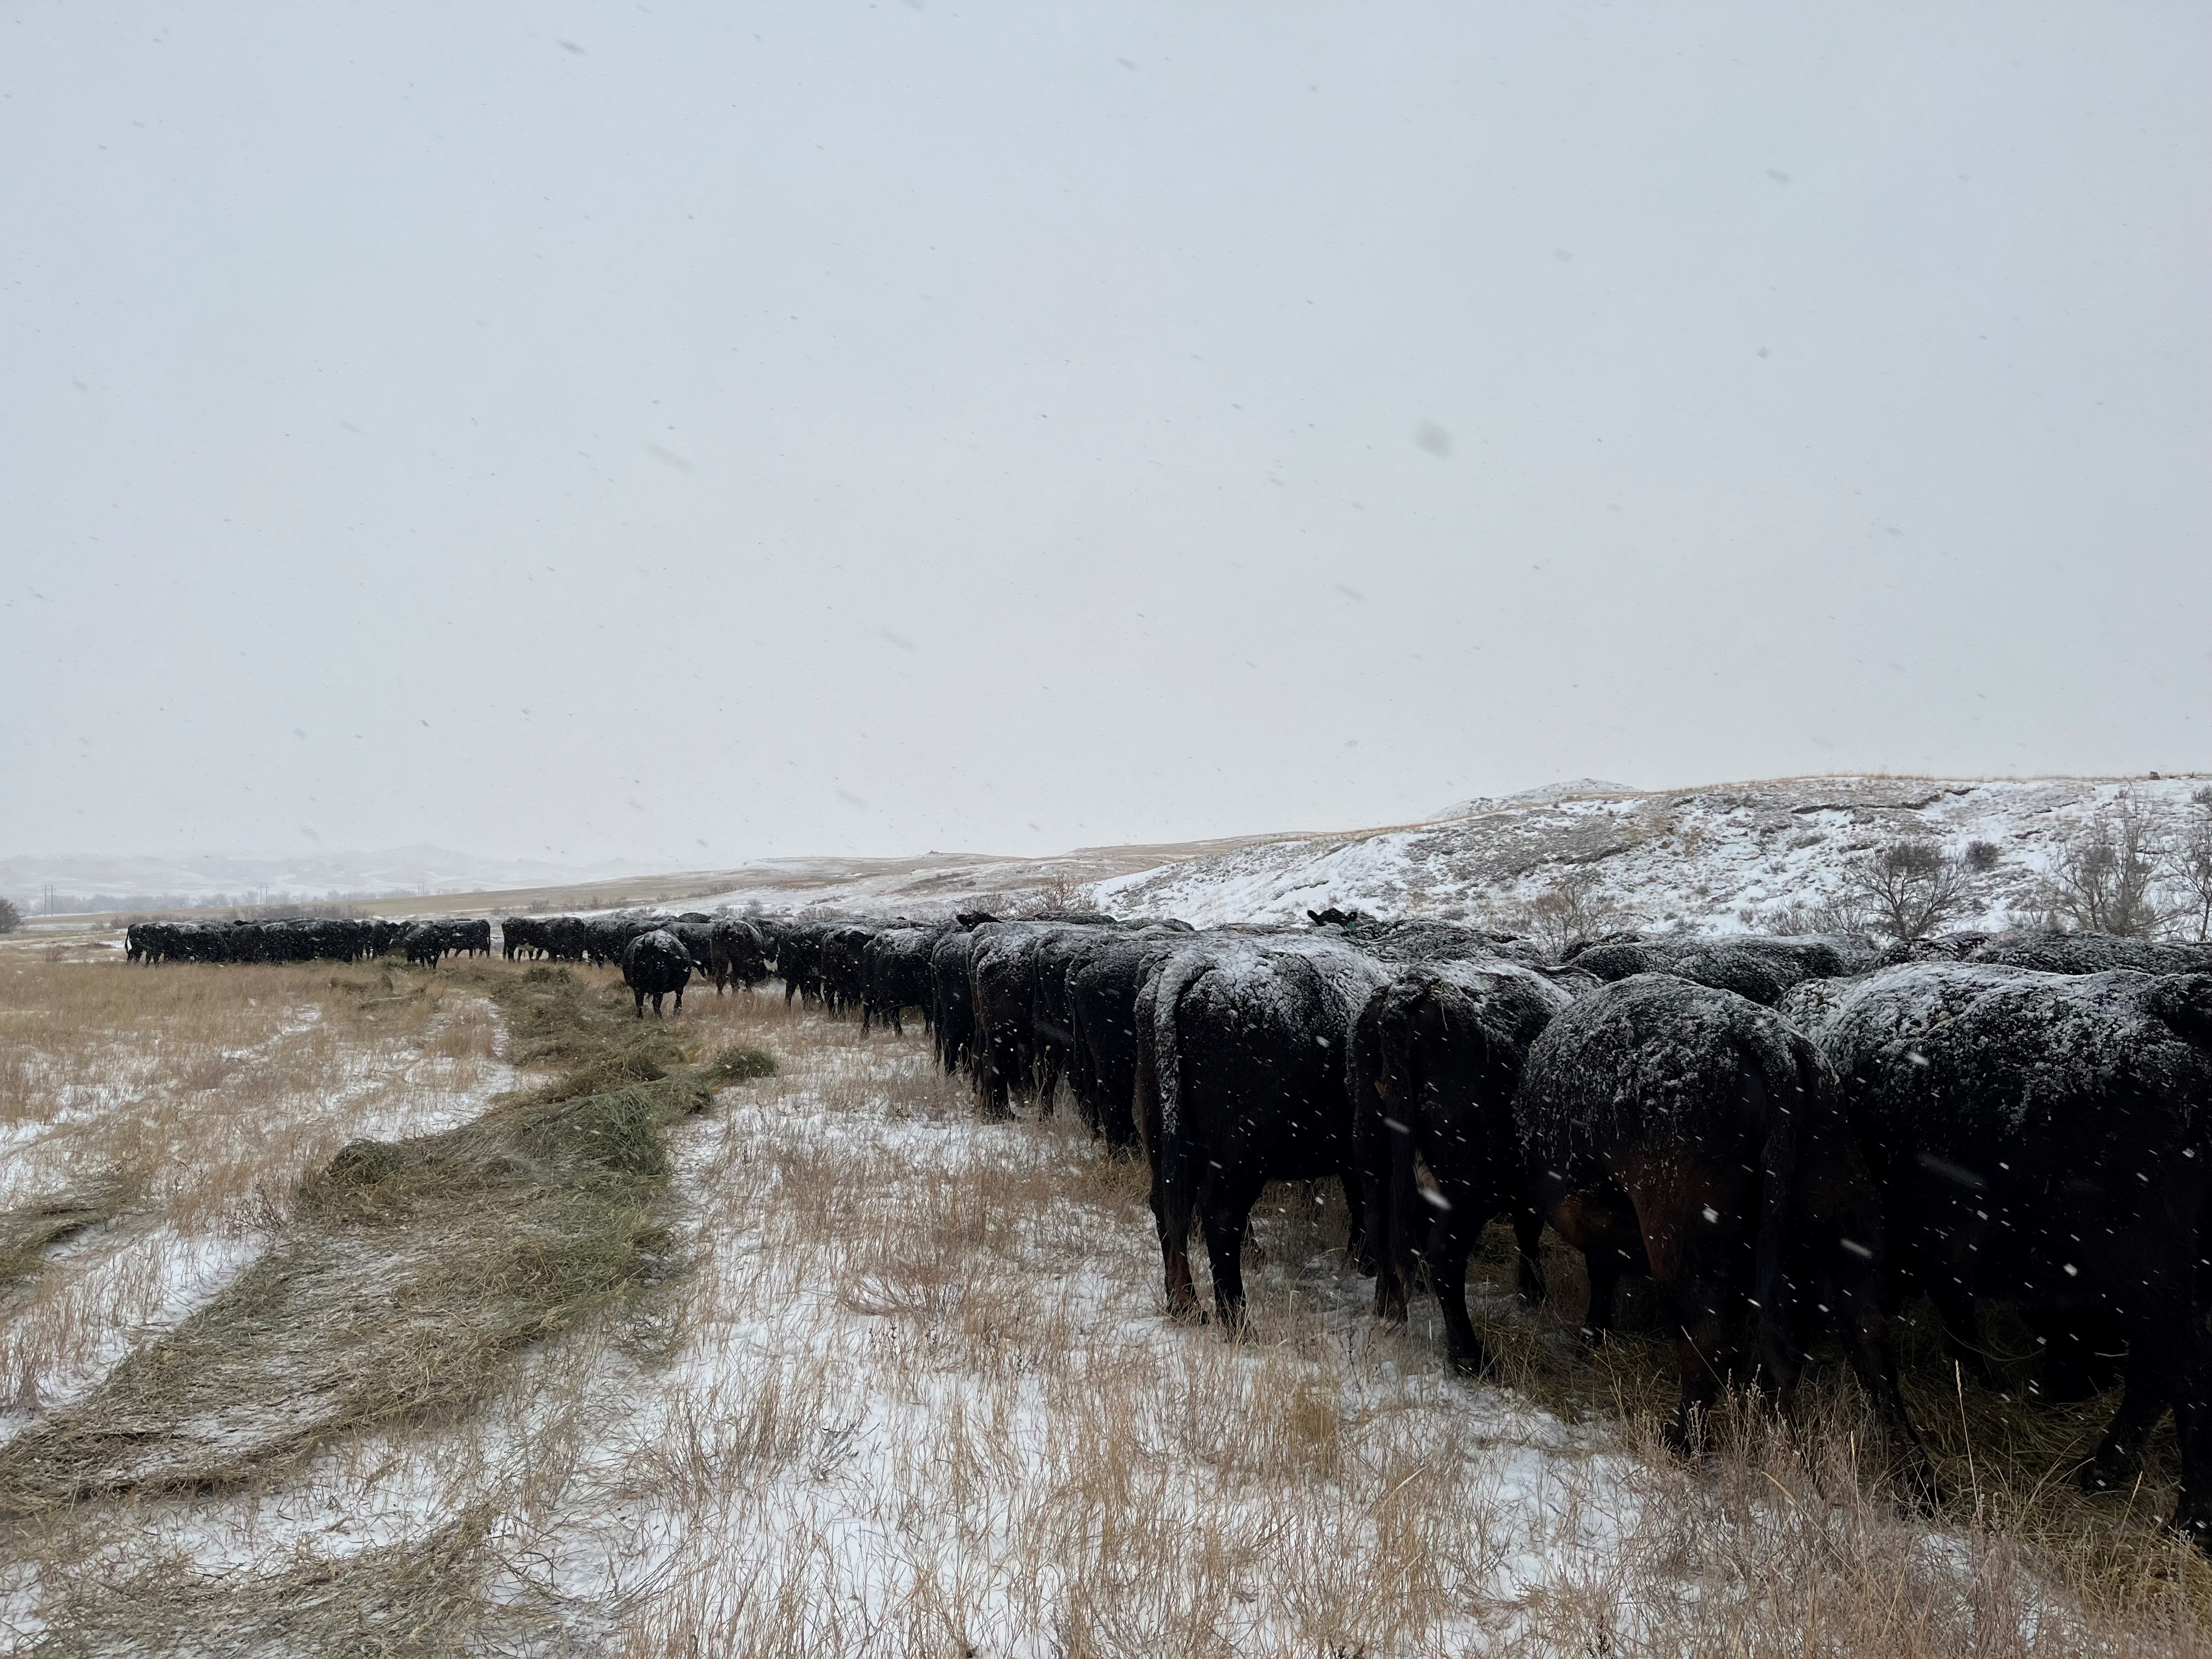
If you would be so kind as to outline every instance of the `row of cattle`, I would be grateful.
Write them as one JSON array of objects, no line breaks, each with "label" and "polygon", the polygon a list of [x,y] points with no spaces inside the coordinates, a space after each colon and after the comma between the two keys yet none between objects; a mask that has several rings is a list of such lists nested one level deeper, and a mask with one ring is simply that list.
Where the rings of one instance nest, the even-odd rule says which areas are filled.
[{"label": "row of cattle", "polygon": [[1906,1489],[1930,1496],[1933,1476],[1901,1397],[1887,1326],[1904,1299],[1929,1297],[1954,1358],[1997,1382],[1975,1334],[1978,1302],[2011,1303],[2042,1345],[2041,1396],[2075,1400],[2122,1379],[2122,1403],[2083,1480],[2124,1490],[2138,1479],[2146,1437],[2171,1409],[2179,1431],[2184,1482],[2175,1524],[2203,1544],[2212,1524],[2212,949],[2084,934],[1959,933],[1882,951],[1863,937],[1614,938],[1551,963],[1527,941],[1442,921],[1386,922],[1329,911],[1306,927],[1192,929],[1095,917],[1007,923],[975,915],[930,925],[764,918],[756,922],[787,992],[890,1023],[920,1008],[945,1067],[967,1070],[988,1116],[1066,1088],[1097,1133],[1146,1158],[1169,1304],[1196,1311],[1189,1239],[1202,1235],[1219,1319],[1243,1322],[1242,1245],[1252,1209],[1269,1181],[1340,1177],[1378,1316],[1402,1318],[1410,1288],[1425,1278],[1439,1298],[1453,1362],[1478,1373],[1489,1363],[1465,1304],[1467,1261],[1491,1220],[1513,1224],[1524,1297],[1544,1296],[1536,1246],[1547,1222],[1588,1265],[1592,1334],[1606,1331],[1622,1276],[1648,1273],[1668,1297],[1683,1384],[1669,1438],[1687,1445],[1723,1389],[1757,1370],[1789,1406],[1812,1346],[1835,1339],[1893,1436]]},{"label": "row of cattle", "polygon": [[398,950],[411,963],[435,963],[447,954],[489,954],[491,946],[489,922],[459,919],[404,922],[380,919],[299,919],[204,923],[134,923],[125,932],[127,960],[153,964],[168,961],[228,963],[326,961],[351,962],[381,957]]},{"label": "row of cattle", "polygon": [[1592,1293],[1586,1326],[1603,1333],[1623,1274],[1647,1273],[1664,1289],[1679,1339],[1682,1396],[1669,1435],[1680,1444],[1753,1358],[1787,1402],[1814,1342],[1834,1336],[1897,1437],[1908,1486],[1932,1481],[1899,1395],[1887,1326],[1904,1298],[1927,1295],[1960,1363],[1989,1374],[1973,1334],[1978,1301],[2010,1302],[2044,1345],[2043,1393],[2067,1399],[2122,1378],[2122,1403],[2084,1478],[2123,1490],[2137,1479],[2145,1439],[2170,1408],[2179,1427],[2184,1479],[2176,1524],[2202,1542],[2212,1534],[2212,951],[2084,934],[1954,934],[1884,951],[1854,937],[1610,939],[1553,964],[1525,940],[1440,921],[1385,922],[1328,911],[1304,927],[1191,928],[1085,916],[1009,923],[975,915],[927,925],[842,919],[624,916],[509,921],[507,952],[620,963],[641,1011],[700,971],[750,988],[775,971],[786,994],[899,1029],[919,1009],[945,1066],[969,1073],[988,1116],[1066,1091],[1097,1133],[1146,1160],[1169,1304],[1195,1311],[1190,1234],[1203,1235],[1219,1318],[1243,1322],[1242,1244],[1253,1207],[1268,1181],[1340,1177],[1379,1315],[1396,1318],[1424,1277],[1439,1297],[1453,1361],[1477,1372],[1488,1364],[1464,1301],[1468,1257],[1490,1220],[1513,1224],[1524,1296],[1544,1295],[1536,1246],[1546,1223],[1584,1255]]}]

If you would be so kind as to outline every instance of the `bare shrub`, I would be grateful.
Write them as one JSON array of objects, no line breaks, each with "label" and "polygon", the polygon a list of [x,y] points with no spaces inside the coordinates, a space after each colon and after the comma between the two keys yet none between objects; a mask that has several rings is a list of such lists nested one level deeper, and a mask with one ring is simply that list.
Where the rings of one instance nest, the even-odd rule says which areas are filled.
[{"label": "bare shrub", "polygon": [[1861,934],[1875,926],[1867,906],[1850,892],[1819,895],[1810,899],[1781,902],[1765,907],[1743,907],[1738,911],[1739,920],[1753,931],[1791,936],[1825,934]]},{"label": "bare shrub", "polygon": [[2047,908],[2064,923],[2079,929],[2133,937],[2148,937],[2159,932],[2165,920],[2154,894],[2166,855],[2156,818],[2124,796],[2114,809],[2097,814],[2067,842],[2052,865],[2045,891]]},{"label": "bare shrub", "polygon": [[1893,842],[1853,860],[1846,876],[1846,893],[1862,905],[1873,928],[1899,940],[1920,939],[1965,908],[1969,900],[1965,862],[1947,855],[1935,842],[1923,839],[1903,839]]},{"label": "bare shrub", "polygon": [[1590,866],[1575,866],[1556,873],[1536,896],[1520,905],[1514,918],[1522,932],[1528,933],[1554,957],[1561,957],[1576,946],[1628,926],[1633,918]]},{"label": "bare shrub", "polygon": [[2212,941],[2212,787],[2196,791],[2190,812],[2176,833],[2168,849],[2167,866],[2180,900],[2172,921],[2197,942]]},{"label": "bare shrub", "polygon": [[1963,860],[1969,872],[1975,873],[1985,873],[1996,868],[2001,859],[2001,848],[1992,842],[1978,839],[1969,842],[1963,851]]}]

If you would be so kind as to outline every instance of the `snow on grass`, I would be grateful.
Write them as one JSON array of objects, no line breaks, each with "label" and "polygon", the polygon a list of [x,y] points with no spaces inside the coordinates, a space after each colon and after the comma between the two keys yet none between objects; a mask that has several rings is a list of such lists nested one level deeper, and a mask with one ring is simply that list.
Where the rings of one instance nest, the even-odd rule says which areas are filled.
[{"label": "snow on grass", "polygon": [[[107,1218],[48,1248],[43,1270],[15,1289],[0,1290],[0,1443],[39,1415],[84,1396],[137,1344],[173,1328],[210,1301],[272,1241],[294,1185],[349,1139],[427,1134],[477,1116],[517,1076],[498,1054],[491,1007],[482,997],[431,998],[410,1006],[387,1040],[376,1040],[386,1018],[312,969],[244,970],[216,967],[111,976],[106,969],[68,969],[93,992],[88,1018],[144,1017],[147,1027],[128,1041],[106,1035],[74,1042],[66,989],[40,1048],[24,1109],[15,1120],[0,1187],[0,1211],[58,1193],[84,1194]],[[246,974],[221,1020],[202,1020],[190,1006],[210,976]],[[120,1015],[100,1012],[118,987],[126,1000]],[[167,998],[191,1015],[170,1020]],[[179,974],[203,975],[200,987],[179,983]]]},{"label": "snow on grass", "polygon": [[1995,927],[2035,908],[2037,891],[2069,836],[2125,797],[2148,812],[2180,816],[2208,785],[2203,777],[2127,780],[2053,779],[1979,781],[1839,776],[1565,798],[1539,790],[1464,817],[1344,836],[1269,842],[1100,882],[1088,890],[1088,901],[1115,912],[1176,915],[1196,924],[1293,921],[1330,904],[1383,915],[1504,915],[1566,868],[1587,867],[1641,923],[1731,932],[1758,924],[1756,912],[1778,905],[1816,903],[1841,895],[1851,857],[1899,836],[1927,836],[1956,851],[1978,840],[1996,848],[1996,866],[1973,879],[1974,909],[1956,925]]}]

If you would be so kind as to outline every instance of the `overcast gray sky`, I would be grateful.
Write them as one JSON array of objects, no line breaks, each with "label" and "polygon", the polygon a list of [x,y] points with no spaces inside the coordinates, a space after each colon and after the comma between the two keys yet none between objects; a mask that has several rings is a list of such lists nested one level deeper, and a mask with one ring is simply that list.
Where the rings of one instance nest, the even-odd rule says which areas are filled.
[{"label": "overcast gray sky", "polygon": [[1014,849],[1399,820],[1462,797],[1587,774],[1645,786],[1855,768],[1969,773],[2212,768],[2212,11],[2201,5],[1719,7],[908,4],[378,4],[13,7],[0,22],[1,853],[294,850],[428,841],[489,854],[724,864],[764,853]]}]

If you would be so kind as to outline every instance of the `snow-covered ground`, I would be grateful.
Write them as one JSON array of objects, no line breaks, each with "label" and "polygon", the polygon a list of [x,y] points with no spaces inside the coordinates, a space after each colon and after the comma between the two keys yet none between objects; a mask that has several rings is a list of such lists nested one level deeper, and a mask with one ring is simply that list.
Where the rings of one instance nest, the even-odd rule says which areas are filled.
[{"label": "snow-covered ground", "polygon": [[45,1273],[0,1298],[0,1443],[33,1419],[87,1395],[130,1352],[203,1308],[270,1243],[283,1221],[278,1206],[295,1182],[349,1139],[395,1139],[437,1132],[478,1116],[518,1076],[496,1050],[483,1055],[436,1052],[434,1045],[460,1019],[496,1031],[488,1001],[459,999],[430,1028],[373,1046],[336,1040],[314,1002],[271,1004],[264,1035],[216,1052],[224,1089],[251,1092],[242,1112],[164,1063],[162,1033],[150,1030],[141,1043],[117,1045],[74,1078],[44,1078],[50,1109],[0,1127],[0,1210],[57,1194],[120,1184],[118,1214],[51,1247]]},{"label": "snow-covered ground", "polygon": [[1332,904],[1382,915],[1504,916],[1569,869],[1592,872],[1608,898],[1639,923],[1729,931],[1758,925],[1759,913],[1781,904],[1816,904],[1840,895],[1853,857],[1902,836],[1926,836],[1956,852],[1978,841],[1994,849],[1992,866],[1972,878],[1972,907],[1954,926],[1996,926],[2032,909],[2055,854],[2088,818],[2128,798],[2144,811],[2182,816],[2212,783],[2212,775],[2155,779],[1957,780],[1849,776],[1775,780],[1664,792],[1601,793],[1586,781],[1420,824],[1262,843],[1103,881],[1086,889],[1089,902],[1118,914],[1174,915],[1195,924],[1291,921]]},{"label": "snow-covered ground", "polygon": [[[332,1628],[406,1650],[1039,1654],[1783,1651],[1796,1634],[1827,1651],[1893,1651],[1863,1620],[1947,1633],[1917,1651],[2079,1651],[2077,1615],[2013,1544],[1986,1533],[1929,1528],[1860,1491],[1860,1478],[1757,1460],[1701,1474],[1668,1463],[1608,1413],[1570,1422],[1522,1393],[1451,1376],[1428,1302],[1400,1329],[1380,1324],[1345,1255],[1341,1209],[1294,1185],[1264,1204],[1246,1251],[1255,1328],[1243,1341],[1166,1317],[1142,1176],[1065,1117],[987,1124],[916,1034],[871,1036],[768,995],[687,1003],[684,1027],[702,1046],[763,1045],[783,1066],[673,1129],[669,1273],[629,1310],[523,1352],[490,1396],[450,1413],[342,1437],[244,1486],[84,1504],[0,1571],[0,1635],[76,1652],[294,1652]],[[1530,1316],[1498,1279],[1477,1290],[1479,1315],[1583,1370],[1566,1309]],[[361,1025],[352,1037],[374,1054],[415,1050]],[[1855,1642],[1818,1639],[1846,1618]]]},{"label": "snow-covered ground", "polygon": [[[497,1395],[460,1418],[349,1437],[273,1479],[236,1492],[139,1499],[91,1577],[17,1576],[0,1612],[20,1636],[40,1632],[65,1582],[74,1635],[167,1650],[172,1602],[222,1626],[246,1651],[300,1614],[303,1584],[321,1600],[407,1562],[406,1573],[441,1572],[436,1547],[471,1516],[492,1516],[477,1555],[492,1648],[504,1651],[1060,1654],[1587,1651],[1587,1626],[1660,1635],[1767,1593],[1725,1565],[1729,1551],[1772,1561],[1795,1525],[1785,1496],[1734,1502],[1637,1455],[1604,1421],[1571,1425],[1510,1392],[1449,1377],[1425,1308],[1405,1333],[1377,1325],[1330,1221],[1289,1204],[1262,1218],[1251,1245],[1256,1335],[1243,1344],[1162,1315],[1158,1252],[1138,1190],[1079,1127],[1062,1121],[981,1124],[915,1041],[872,1040],[805,1016],[787,1023],[782,1077],[726,1091],[720,1108],[675,1132],[679,1275],[638,1329],[602,1328],[525,1355]],[[1987,1563],[1957,1540],[1936,1540],[1918,1576],[1972,1579]],[[143,1575],[167,1589],[137,1601],[106,1588]]]}]

